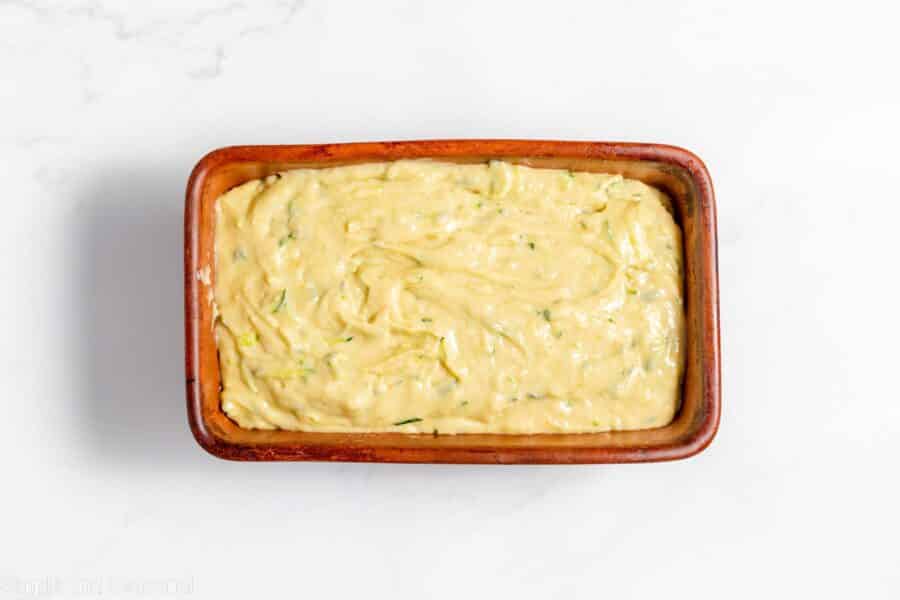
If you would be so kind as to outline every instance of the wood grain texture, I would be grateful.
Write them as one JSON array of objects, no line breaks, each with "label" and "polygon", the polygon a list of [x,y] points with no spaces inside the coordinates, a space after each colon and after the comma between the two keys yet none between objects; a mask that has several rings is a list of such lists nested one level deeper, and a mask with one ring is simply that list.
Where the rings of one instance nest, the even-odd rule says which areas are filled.
[{"label": "wood grain texture", "polygon": [[[310,460],[433,463],[561,464],[647,462],[679,459],[691,456],[707,447],[717,432],[720,412],[720,342],[715,199],[711,179],[701,159],[684,149],[658,144],[508,140],[435,140],[317,145],[241,146],[218,149],[202,158],[192,172],[187,187],[185,211],[185,356],[188,418],[192,432],[201,446],[215,456],[235,460]],[[284,170],[417,158],[430,158],[467,164],[499,159],[530,166],[613,173],[640,180],[664,190],[671,197],[676,218],[683,231],[685,277],[686,361],[681,407],[674,421],[666,427],[648,430],[604,433],[515,435],[495,434],[440,435],[387,433],[353,434],[248,430],[240,428],[222,412],[219,397],[221,386],[217,352],[213,331],[212,290],[214,283],[214,202],[221,193],[244,182]],[[209,286],[198,278],[197,271],[209,265],[212,277]]]}]

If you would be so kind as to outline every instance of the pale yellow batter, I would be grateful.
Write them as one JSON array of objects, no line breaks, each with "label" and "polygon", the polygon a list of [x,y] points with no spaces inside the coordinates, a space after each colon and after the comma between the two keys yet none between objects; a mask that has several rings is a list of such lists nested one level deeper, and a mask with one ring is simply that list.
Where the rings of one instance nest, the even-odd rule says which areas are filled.
[{"label": "pale yellow batter", "polygon": [[504,163],[461,165],[425,161],[404,161],[314,170],[299,170],[245,183],[217,200],[215,290],[224,411],[242,427],[317,431],[486,432],[514,433],[602,431],[659,427],[670,422],[679,405],[684,333],[680,231],[667,209],[664,194],[642,183],[612,175],[531,168]]}]

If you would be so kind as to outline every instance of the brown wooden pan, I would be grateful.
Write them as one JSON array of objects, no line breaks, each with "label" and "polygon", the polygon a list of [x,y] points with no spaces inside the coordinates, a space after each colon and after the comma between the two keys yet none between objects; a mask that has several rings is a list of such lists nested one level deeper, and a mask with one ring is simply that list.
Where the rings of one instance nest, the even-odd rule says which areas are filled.
[{"label": "brown wooden pan", "polygon": [[[354,143],[349,144],[224,147],[207,154],[195,167],[188,182],[185,211],[185,301],[187,409],[191,430],[202,447],[217,457],[238,460],[312,460],[435,463],[609,463],[658,461],[685,458],[705,449],[716,433],[720,412],[720,357],[716,222],[713,186],[703,162],[691,152],[672,146],[632,143],[492,140],[439,140],[429,141]],[[208,266],[214,283],[214,202],[221,193],[244,182],[285,170],[426,157],[469,164],[494,159],[535,166],[621,174],[660,188],[671,197],[676,219],[683,229],[687,347],[681,407],[672,424],[661,428],[628,432],[520,435],[490,434],[441,435],[388,433],[349,434],[248,430],[240,428],[222,412],[220,404],[220,373],[213,331],[212,287],[196,276],[199,270]]]}]

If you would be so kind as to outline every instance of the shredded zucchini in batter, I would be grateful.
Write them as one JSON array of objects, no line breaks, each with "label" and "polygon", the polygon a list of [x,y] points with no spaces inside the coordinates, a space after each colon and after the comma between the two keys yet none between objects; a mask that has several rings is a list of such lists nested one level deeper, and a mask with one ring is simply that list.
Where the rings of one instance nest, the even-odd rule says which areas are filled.
[{"label": "shredded zucchini in batter", "polygon": [[659,190],[617,175],[530,168],[499,161],[468,166],[422,160],[298,170],[248,182],[222,195],[217,201],[215,295],[224,411],[242,427],[317,431],[488,432],[504,433],[583,432],[650,428],[669,424],[679,406],[684,330],[680,233]]}]

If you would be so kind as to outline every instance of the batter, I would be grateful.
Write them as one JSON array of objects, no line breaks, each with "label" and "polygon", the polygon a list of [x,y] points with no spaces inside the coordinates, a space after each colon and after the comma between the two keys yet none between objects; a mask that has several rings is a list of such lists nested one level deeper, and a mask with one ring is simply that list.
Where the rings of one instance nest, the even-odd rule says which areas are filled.
[{"label": "batter", "polygon": [[290,171],[242,184],[217,199],[215,284],[216,330],[223,384],[222,408],[242,428],[356,432],[499,433],[584,432],[654,428],[670,423],[679,405],[684,345],[681,236],[661,191],[617,175],[530,168],[499,161],[469,166],[423,160]]}]

